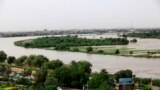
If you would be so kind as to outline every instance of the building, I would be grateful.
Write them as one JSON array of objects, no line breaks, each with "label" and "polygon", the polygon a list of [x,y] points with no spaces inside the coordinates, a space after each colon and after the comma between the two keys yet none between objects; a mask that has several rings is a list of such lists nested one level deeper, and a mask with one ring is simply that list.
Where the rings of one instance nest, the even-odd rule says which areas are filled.
[{"label": "building", "polygon": [[134,90],[134,82],[132,78],[120,78],[119,81],[119,90]]}]

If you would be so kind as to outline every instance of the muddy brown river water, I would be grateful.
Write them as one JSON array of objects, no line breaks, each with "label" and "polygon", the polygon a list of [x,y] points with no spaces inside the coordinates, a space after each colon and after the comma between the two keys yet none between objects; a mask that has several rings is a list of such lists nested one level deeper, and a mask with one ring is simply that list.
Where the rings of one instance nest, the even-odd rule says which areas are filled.
[{"label": "muddy brown river water", "polygon": [[[27,49],[20,47],[14,46],[13,42],[20,40],[36,38],[37,37],[15,37],[13,38],[0,38],[0,51],[2,50],[6,52],[9,56],[10,55],[18,57],[22,55],[39,54],[45,55],[47,57],[52,60],[56,59],[60,59],[61,60],[65,63],[68,63],[73,60],[77,61],[82,60],[86,60],[93,64],[92,68],[93,72],[96,71],[100,71],[101,69],[105,69],[111,73],[114,73],[120,70],[125,69],[129,69],[133,70],[134,74],[139,77],[159,78],[160,78],[160,59],[153,59],[141,58],[129,57],[117,56],[107,55],[89,54],[75,52],[59,51],[55,51],[40,49]],[[138,39],[138,43],[121,46],[120,47],[134,48],[143,49],[160,49],[160,40],[156,39]],[[80,37],[96,38],[105,37],[117,37],[114,35],[86,35],[84,36],[80,35]]]}]

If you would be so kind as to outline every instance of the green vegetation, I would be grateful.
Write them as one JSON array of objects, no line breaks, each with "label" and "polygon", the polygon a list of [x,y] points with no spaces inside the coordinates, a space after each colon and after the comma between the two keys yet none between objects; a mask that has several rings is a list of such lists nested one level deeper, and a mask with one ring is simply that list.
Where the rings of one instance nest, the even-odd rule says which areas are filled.
[{"label": "green vegetation", "polygon": [[130,42],[136,43],[137,41],[137,39],[134,39],[130,40]]},{"label": "green vegetation", "polygon": [[14,63],[14,62],[16,58],[13,56],[9,56],[7,59],[7,63],[10,64]]},{"label": "green vegetation", "polygon": [[[129,57],[136,57],[151,58],[160,58],[160,51],[159,49],[155,50],[143,50],[131,48],[120,47],[112,46],[92,46],[92,50],[91,52],[87,52],[87,48],[89,48],[85,46],[82,46],[78,47],[72,47],[71,46],[70,51],[76,52],[78,51],[74,51],[74,48],[76,48],[80,51],[77,52],[80,52],[92,54],[97,54],[112,55],[126,56]],[[48,50],[52,50],[54,49],[50,49]]]},{"label": "green vegetation", "polygon": [[91,47],[87,47],[86,49],[87,53],[89,53],[93,51],[93,48]]},{"label": "green vegetation", "polygon": [[[16,62],[11,63],[3,62],[0,65],[0,89],[3,90],[57,90],[57,87],[73,88],[80,89],[85,88],[89,90],[114,90],[117,83],[119,83],[119,78],[131,78],[134,76],[131,70],[121,70],[114,74],[110,74],[104,69],[103,69],[98,73],[99,72],[92,73],[92,64],[86,61],[73,61],[69,64],[65,64],[61,61],[59,60],[55,60],[49,61],[45,56],[39,55],[32,55],[28,56],[22,56],[18,58],[14,58]],[[150,88],[149,86],[151,79],[135,78],[134,82],[139,82],[142,90],[149,90],[145,88]],[[21,71],[17,70],[18,75],[19,76],[10,74],[13,73],[13,68],[17,68],[22,70]],[[160,80],[157,79],[153,80],[153,85],[158,86],[160,85]],[[5,59],[8,61],[11,57],[9,55],[9,57]],[[33,76],[33,78],[27,78],[30,77]],[[3,54],[8,55],[3,52]],[[16,60],[17,61],[19,62],[17,64]],[[20,62],[22,63],[20,65],[19,61]]]},{"label": "green vegetation", "polygon": [[54,37],[44,37],[31,40],[29,40],[19,41],[15,42],[15,45],[24,47],[29,48],[45,48],[54,47],[55,50],[70,50],[70,47],[81,46],[94,46],[109,45],[126,45],[130,42],[127,39],[123,38],[113,38],[97,39],[91,39],[83,38],[79,38],[76,36],[66,36],[56,37],[52,36]]},{"label": "green vegetation", "polygon": [[[82,89],[84,85],[86,85],[88,81],[91,74],[91,69],[92,65],[89,62],[85,61],[81,61],[77,62],[73,61],[69,64],[67,65],[63,64],[63,62],[59,60],[55,60],[49,61],[49,59],[42,55],[31,55],[29,56],[22,56],[18,58],[13,57],[15,61],[12,63],[6,63],[3,61],[2,65],[0,65],[0,81],[4,82],[1,84],[5,85],[5,83],[8,83],[8,85],[4,87],[0,87],[5,89],[6,88],[13,87],[14,89],[17,88],[19,88],[15,90],[21,90],[22,88],[25,90],[57,90],[57,87],[60,86],[72,88],[77,88]],[[16,75],[10,76],[12,71],[13,67],[16,67],[23,70],[19,71],[17,71],[18,75],[19,76]],[[6,61],[10,61],[10,59],[12,59],[11,61],[13,61],[12,57],[10,55],[7,59],[6,57]],[[34,78],[26,78],[32,76],[33,74]],[[7,56],[7,55],[4,51],[3,54]],[[35,71],[35,73],[32,72]],[[21,73],[21,74],[18,73],[22,72]],[[12,82],[13,84],[13,85],[11,84]]]},{"label": "green vegetation", "polygon": [[155,87],[156,86],[160,87],[160,79],[154,79],[153,81],[152,79],[152,83]]},{"label": "green vegetation", "polygon": [[[117,47],[113,45],[125,45],[129,43],[127,39],[123,38],[108,38],[102,39],[104,38],[98,39],[93,39],[79,38],[76,36],[62,36],[60,37],[47,37],[39,38],[31,40],[24,40],[15,42],[15,45],[24,47],[29,48],[41,48],[51,50],[62,50],[74,52],[80,52],[92,54],[98,54],[111,55],[128,56],[137,57],[154,58],[160,58],[160,50],[142,50],[130,48]],[[30,61],[30,60],[35,57],[32,57],[32,55],[26,63],[31,64]],[[138,42],[136,41],[138,40],[134,39],[129,42]],[[108,46],[103,46],[103,45],[107,45]],[[20,64],[23,64],[20,62],[19,60]]]},{"label": "green vegetation", "polygon": [[99,90],[113,90],[114,88],[113,89],[114,85],[114,82],[110,83],[109,79],[109,75],[107,71],[106,73],[106,70],[101,70],[101,72],[99,73],[94,73],[91,78],[89,82],[88,83],[88,87],[92,90],[98,89]]},{"label": "green vegetation", "polygon": [[151,31],[149,32],[145,32],[141,33],[143,32],[139,33],[134,33],[136,32],[132,33],[129,33],[128,35],[129,37],[133,37],[146,38],[158,38],[159,40],[160,36],[160,32],[155,31]]},{"label": "green vegetation", "polygon": [[115,54],[120,54],[120,53],[119,49],[116,49]]},{"label": "green vegetation", "polygon": [[115,78],[118,82],[119,78],[132,78],[133,74],[131,70],[122,70],[116,73],[115,74]]},{"label": "green vegetation", "polygon": [[4,51],[0,51],[0,62],[4,62],[7,58],[7,56],[5,52]]}]

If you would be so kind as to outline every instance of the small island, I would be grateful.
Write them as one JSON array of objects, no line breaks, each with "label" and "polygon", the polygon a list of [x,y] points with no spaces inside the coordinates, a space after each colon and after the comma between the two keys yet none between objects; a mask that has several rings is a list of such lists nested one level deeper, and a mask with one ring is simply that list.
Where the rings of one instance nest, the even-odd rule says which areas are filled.
[{"label": "small island", "polygon": [[[15,45],[27,48],[38,48],[50,50],[66,51],[75,52],[79,52],[93,54],[113,55],[124,56],[138,57],[153,58],[160,58],[159,54],[160,52],[160,50],[139,50],[132,48],[126,48],[122,47],[118,48],[115,46],[120,45],[128,45],[130,41],[125,38],[104,38],[96,39],[80,38],[77,36],[61,36],[57,37],[53,36],[50,37],[43,37],[35,39],[23,40],[14,42]],[[134,42],[137,41],[135,38]]]},{"label": "small island", "polygon": [[126,45],[130,42],[127,39],[123,38],[112,38],[96,39],[92,39],[82,38],[78,38],[78,36],[63,36],[57,37],[53,36],[51,37],[44,37],[31,40],[27,40],[19,41],[15,42],[15,45],[20,46],[27,48],[43,48],[54,47],[55,50],[70,50],[71,47],[82,46],[95,46],[110,45]]}]

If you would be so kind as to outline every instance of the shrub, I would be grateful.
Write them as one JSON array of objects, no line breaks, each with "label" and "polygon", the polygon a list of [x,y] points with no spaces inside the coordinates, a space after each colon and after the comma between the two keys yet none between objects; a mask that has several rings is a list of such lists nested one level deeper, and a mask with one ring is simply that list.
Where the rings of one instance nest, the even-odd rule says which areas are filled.
[{"label": "shrub", "polygon": [[104,53],[104,51],[103,50],[99,50],[96,52],[100,53]]},{"label": "shrub", "polygon": [[152,79],[152,83],[155,87],[156,86],[160,87],[160,79],[154,79],[153,81]]},{"label": "shrub", "polygon": [[86,50],[88,53],[92,52],[93,50],[93,48],[91,47],[87,47]]},{"label": "shrub", "polygon": [[128,52],[132,55],[133,53],[133,51]]},{"label": "shrub", "polygon": [[75,52],[80,50],[78,48],[74,48],[73,51],[75,51]]},{"label": "shrub", "polygon": [[57,87],[53,85],[48,85],[50,86],[45,86],[45,90],[57,90]]},{"label": "shrub", "polygon": [[115,54],[120,54],[120,53],[119,49],[116,49]]},{"label": "shrub", "polygon": [[131,40],[129,41],[131,42],[137,42],[137,39],[133,39]]},{"label": "shrub", "polygon": [[28,79],[23,78],[19,78],[16,80],[16,84],[25,85],[31,85],[32,84],[30,80]]},{"label": "shrub", "polygon": [[151,83],[151,79],[149,78],[143,78],[142,80],[142,84],[147,85],[150,83]]}]

